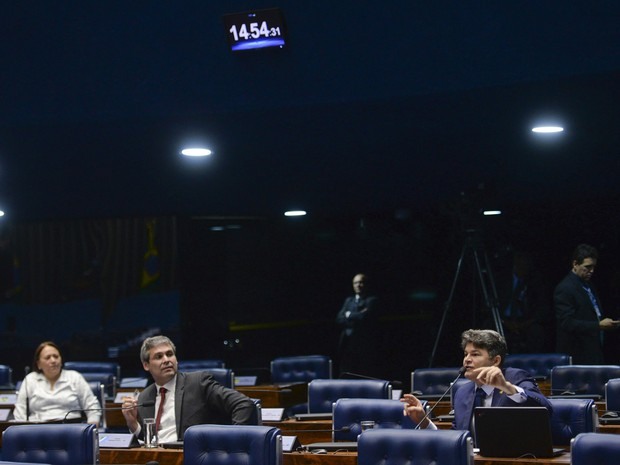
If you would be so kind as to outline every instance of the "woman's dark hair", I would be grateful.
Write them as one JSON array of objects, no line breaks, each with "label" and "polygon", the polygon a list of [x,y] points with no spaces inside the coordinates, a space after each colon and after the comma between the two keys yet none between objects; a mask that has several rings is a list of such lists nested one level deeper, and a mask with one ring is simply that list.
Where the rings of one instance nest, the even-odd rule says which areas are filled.
[{"label": "woman's dark hair", "polygon": [[37,372],[41,373],[42,371],[38,366],[38,362],[41,353],[44,348],[48,346],[52,347],[56,349],[60,355],[62,361],[62,354],[58,345],[51,341],[45,341],[40,344],[37,348],[34,355],[32,369]]}]

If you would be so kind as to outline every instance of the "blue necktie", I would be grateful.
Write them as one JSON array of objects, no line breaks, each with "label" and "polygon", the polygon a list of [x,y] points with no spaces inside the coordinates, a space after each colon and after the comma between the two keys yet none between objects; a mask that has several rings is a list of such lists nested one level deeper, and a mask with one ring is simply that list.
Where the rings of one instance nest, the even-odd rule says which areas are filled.
[{"label": "blue necktie", "polygon": [[597,300],[594,294],[589,286],[584,285],[583,287],[584,289],[587,293],[594,308],[596,313],[599,320],[601,319],[601,315],[600,308],[599,308]]}]

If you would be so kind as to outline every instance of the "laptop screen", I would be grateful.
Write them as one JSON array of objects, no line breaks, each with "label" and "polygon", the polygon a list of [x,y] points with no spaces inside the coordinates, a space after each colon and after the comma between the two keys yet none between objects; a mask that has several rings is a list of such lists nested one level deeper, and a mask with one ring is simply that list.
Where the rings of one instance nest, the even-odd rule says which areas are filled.
[{"label": "laptop screen", "polygon": [[480,455],[491,457],[528,457],[532,458],[541,457],[551,457],[562,452],[562,449],[553,449],[549,410],[543,407],[477,407],[474,412],[474,426],[476,445],[479,450]]}]

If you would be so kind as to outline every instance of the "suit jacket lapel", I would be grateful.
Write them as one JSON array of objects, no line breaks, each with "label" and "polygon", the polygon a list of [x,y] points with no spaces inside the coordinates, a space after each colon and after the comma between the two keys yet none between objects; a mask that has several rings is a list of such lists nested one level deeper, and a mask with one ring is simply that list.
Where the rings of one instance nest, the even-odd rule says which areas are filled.
[{"label": "suit jacket lapel", "polygon": [[185,377],[185,373],[178,372],[175,390],[175,415],[177,434],[180,439],[181,426],[182,422],[182,409],[184,393]]}]

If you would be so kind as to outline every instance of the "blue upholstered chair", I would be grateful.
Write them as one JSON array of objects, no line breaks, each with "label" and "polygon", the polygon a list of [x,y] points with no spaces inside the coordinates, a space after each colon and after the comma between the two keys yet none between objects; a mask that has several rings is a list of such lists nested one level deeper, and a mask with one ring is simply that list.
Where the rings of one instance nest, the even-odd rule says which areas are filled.
[{"label": "blue upholstered chair", "polygon": [[7,365],[0,365],[0,389],[15,389],[15,385],[12,379],[12,369]]},{"label": "blue upholstered chair", "polygon": [[569,354],[555,353],[533,353],[529,354],[508,354],[502,366],[522,369],[529,372],[535,379],[546,379],[550,377],[551,369],[557,366],[564,366],[572,364],[572,358]]},{"label": "blue upholstered chair", "polygon": [[332,362],[329,357],[321,355],[305,355],[301,356],[280,357],[271,361],[270,367],[272,383],[276,384],[280,383],[309,382],[315,379],[328,379],[332,378]]},{"label": "blue upholstered chair", "polygon": [[108,373],[114,375],[116,379],[120,379],[121,373],[120,365],[115,362],[82,361],[68,361],[64,363],[64,368],[74,370],[83,373]]},{"label": "blue upholstered chair", "polygon": [[391,399],[391,386],[388,381],[380,380],[354,379],[317,379],[312,381],[308,385],[308,409],[309,413],[332,413],[333,405],[338,399],[345,398],[361,398],[384,399]]},{"label": "blue upholstered chair", "polygon": [[616,365],[567,365],[565,366],[557,366],[551,369],[551,390],[553,395],[557,395],[569,391],[579,395],[584,394],[589,394],[604,397],[605,393],[605,385],[611,378],[620,378],[620,366]]},{"label": "blue upholstered chair", "polygon": [[6,461],[15,462],[42,463],[54,465],[63,465],[90,464],[95,465],[99,463],[99,453],[97,427],[91,424],[74,424],[44,424],[16,425],[8,427],[3,433],[2,448],[2,459]]},{"label": "blue upholstered chair", "polygon": [[282,443],[280,430],[274,427],[239,425],[196,425],[188,428],[184,436],[184,465],[282,465]]},{"label": "blue upholstered chair", "polygon": [[[315,379],[332,379],[332,362],[329,357],[322,355],[303,355],[301,356],[292,356],[275,358],[270,364],[270,369],[271,381],[275,384],[298,383],[307,383]],[[298,413],[308,413],[308,403],[301,403],[292,406],[287,409],[287,416],[291,416]]]},{"label": "blue upholstered chair", "polygon": [[212,375],[212,376],[218,383],[222,385],[230,388],[234,388],[234,373],[231,369],[225,368],[209,368],[201,370],[208,373]]},{"label": "blue upholstered chair", "polygon": [[615,465],[620,464],[620,437],[614,434],[586,433],[581,433],[575,437],[571,444],[571,465]]},{"label": "blue upholstered chair", "polygon": [[86,372],[81,374],[88,383],[95,383],[100,384],[104,386],[104,392],[105,396],[109,399],[114,399],[116,395],[117,379],[115,375],[108,373],[92,373]]},{"label": "blue upholstered chair", "polygon": [[178,362],[178,370],[183,372],[200,371],[207,369],[216,368],[225,368],[225,362],[221,360],[217,359],[203,359],[199,360],[184,360]]},{"label": "blue upholstered chair", "polygon": [[411,373],[411,388],[414,395],[439,397],[449,390],[451,384],[458,376],[460,367],[447,368],[444,367],[440,368],[418,368]]},{"label": "blue upholstered chair", "polygon": [[[403,404],[399,400],[385,399],[373,399],[343,398],[337,400],[333,407],[333,441],[356,441],[358,436],[361,432],[361,421],[371,420],[375,422],[375,428],[413,429],[416,425],[409,417],[403,415]],[[339,431],[346,427],[349,431]]]},{"label": "blue upholstered chair", "polygon": [[366,431],[360,435],[358,442],[358,465],[400,465],[404,464],[427,465],[435,464],[448,465],[473,465],[474,461],[473,445],[469,431],[457,430],[436,431],[430,430],[385,429],[374,429]]},{"label": "blue upholstered chair", "polygon": [[96,381],[89,381],[88,383],[93,393],[99,402],[101,409],[101,419],[98,426],[100,430],[106,430],[107,428],[106,411],[105,413],[106,404],[106,393],[104,385]]},{"label": "blue upholstered chair", "polygon": [[620,378],[613,378],[608,381],[605,386],[605,390],[606,410],[611,411],[620,412]]},{"label": "blue upholstered chair", "polygon": [[551,417],[551,425],[553,444],[557,446],[566,446],[570,444],[571,439],[581,433],[594,432],[598,426],[598,415],[596,405],[593,399],[560,399],[554,398],[548,400],[552,403],[553,411]]}]

